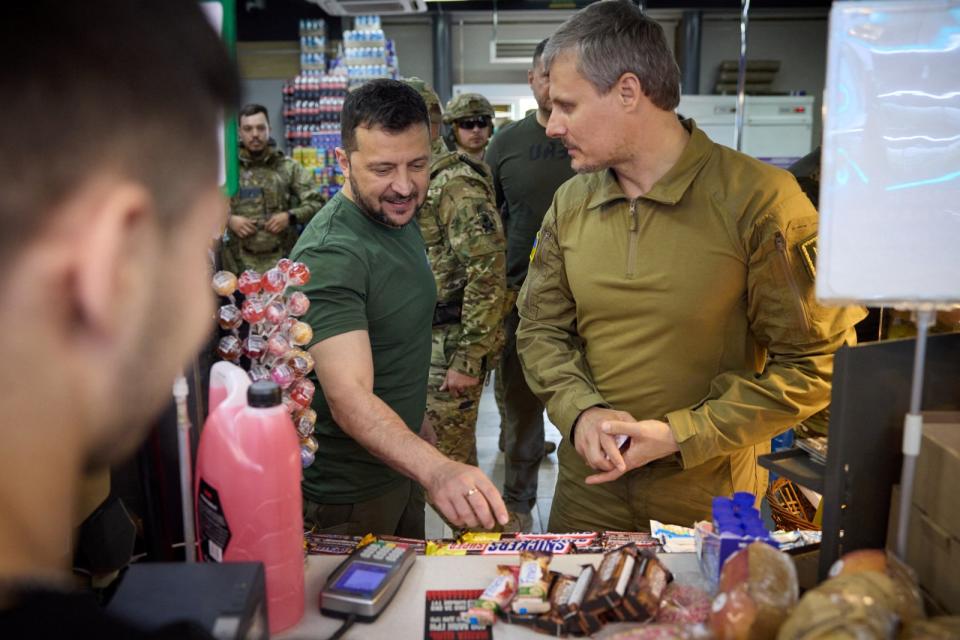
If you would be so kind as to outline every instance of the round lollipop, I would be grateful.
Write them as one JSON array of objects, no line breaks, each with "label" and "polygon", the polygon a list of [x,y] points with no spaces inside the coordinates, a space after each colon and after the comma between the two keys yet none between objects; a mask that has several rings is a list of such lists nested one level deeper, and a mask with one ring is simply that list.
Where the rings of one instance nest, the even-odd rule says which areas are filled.
[{"label": "round lollipop", "polygon": [[271,376],[269,368],[259,363],[255,363],[250,366],[249,373],[251,380],[255,382],[260,381],[271,380]]},{"label": "round lollipop", "polygon": [[287,275],[289,283],[294,286],[301,286],[307,283],[310,278],[310,272],[308,267],[302,262],[294,262],[287,271]]},{"label": "round lollipop", "polygon": [[281,302],[275,301],[268,305],[265,310],[265,316],[268,322],[275,325],[280,324],[288,317],[287,309]]},{"label": "round lollipop", "polygon": [[304,315],[309,308],[310,304],[309,300],[305,294],[299,291],[291,294],[287,301],[287,305],[286,307],[290,315],[299,317]]},{"label": "round lollipop", "polygon": [[288,272],[293,263],[293,261],[288,258],[281,258],[277,263],[276,268],[280,270],[281,272],[286,273]]},{"label": "round lollipop", "polygon": [[313,336],[312,328],[307,323],[301,322],[297,322],[290,330],[290,337],[292,343],[298,346],[302,346],[309,343]]},{"label": "round lollipop", "polygon": [[251,333],[244,342],[244,353],[251,359],[258,359],[263,356],[267,349],[267,342],[261,335]]},{"label": "round lollipop", "polygon": [[262,301],[256,296],[250,295],[243,303],[241,307],[241,313],[244,320],[251,324],[255,324],[263,320],[265,313],[265,309]]},{"label": "round lollipop", "polygon": [[301,407],[309,406],[313,398],[315,391],[315,386],[309,379],[300,379],[293,383],[290,389],[290,399]]},{"label": "round lollipop", "polygon": [[[303,405],[298,404],[293,400],[291,398],[287,392],[284,392],[282,396],[282,403],[288,412],[292,415],[303,408]],[[293,387],[288,387],[288,390]]]},{"label": "round lollipop", "polygon": [[231,296],[237,290],[238,282],[237,276],[228,271],[217,271],[212,278],[212,283],[213,289],[217,295],[225,297]]},{"label": "round lollipop", "polygon": [[279,332],[285,335],[289,335],[293,328],[299,321],[294,318],[287,317],[279,326]]},{"label": "round lollipop", "polygon": [[242,345],[240,339],[233,335],[228,335],[221,338],[217,346],[217,352],[220,357],[226,360],[235,361],[239,359],[242,353]]},{"label": "round lollipop", "polygon": [[290,343],[282,334],[274,334],[268,339],[267,347],[270,354],[276,357],[284,356],[290,349]]},{"label": "round lollipop", "polygon": [[240,274],[237,283],[237,288],[246,296],[256,293],[261,290],[261,275],[257,272],[253,270],[247,270]]},{"label": "round lollipop", "polygon": [[301,446],[309,450],[313,454],[315,454],[319,447],[318,442],[314,436],[309,436],[301,440]]},{"label": "round lollipop", "polygon": [[237,328],[242,324],[243,318],[240,309],[233,304],[222,305],[218,310],[217,317],[219,326],[224,330],[232,330]]},{"label": "round lollipop", "polygon": [[263,276],[261,283],[263,290],[270,293],[276,293],[281,291],[285,288],[287,279],[285,274],[278,268],[274,268],[267,271]]},{"label": "round lollipop", "polygon": [[292,371],[286,364],[280,363],[273,367],[270,373],[272,380],[277,383],[280,387],[284,389],[290,386],[294,380],[294,376]]},{"label": "round lollipop", "polygon": [[298,377],[304,377],[313,369],[314,363],[312,356],[305,351],[298,349],[293,349],[287,356],[287,363]]},{"label": "round lollipop", "polygon": [[312,434],[314,430],[317,416],[315,411],[311,408],[305,408],[295,413],[293,418],[296,429],[301,438],[306,437]]},{"label": "round lollipop", "polygon": [[315,454],[311,453],[307,448],[301,447],[300,453],[301,457],[301,461],[303,468],[307,468],[311,466],[315,459]]}]

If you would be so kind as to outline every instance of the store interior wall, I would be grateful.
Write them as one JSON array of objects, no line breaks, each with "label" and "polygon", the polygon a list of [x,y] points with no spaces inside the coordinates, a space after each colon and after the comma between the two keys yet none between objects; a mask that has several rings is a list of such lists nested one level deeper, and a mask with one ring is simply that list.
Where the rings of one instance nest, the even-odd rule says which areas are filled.
[{"label": "store interior wall", "polygon": [[[822,90],[825,82],[827,21],[826,12],[778,17],[773,15],[757,16],[749,24],[748,59],[780,59],[781,65],[774,88],[781,91],[803,91],[816,97],[813,132],[813,147],[818,143],[821,131]],[[493,15],[472,13],[451,16],[451,37],[453,84],[489,83],[493,84],[526,83],[526,64],[490,63],[490,41],[493,35]],[[433,72],[432,27],[430,17],[399,16],[383,18],[384,31],[396,42],[401,74],[405,77],[416,76],[432,82]],[[702,25],[700,93],[712,93],[719,64],[724,60],[737,59],[739,50],[739,17],[732,13],[705,13]],[[512,39],[540,39],[549,36],[567,16],[569,12],[544,12],[543,17],[531,16],[521,20],[501,11],[497,28],[498,37]],[[244,79],[245,101],[264,104],[269,109],[275,140],[282,141],[284,133],[281,113],[283,77],[271,78],[258,77]],[[656,16],[664,27],[669,45],[673,48],[680,16],[678,12]]]},{"label": "store interior wall", "polygon": [[[764,18],[751,20],[748,31],[748,60],[780,60],[781,66],[773,86],[776,91],[790,92],[803,91],[815,97],[812,147],[818,146],[821,134],[821,111],[826,72],[828,23],[825,15],[817,17]],[[720,61],[739,59],[739,18],[732,16],[705,16],[702,29],[701,49],[700,94],[712,93]]]},{"label": "store interior wall", "polygon": [[278,146],[283,150],[284,131],[282,111],[282,89],[286,78],[258,78],[254,79],[245,79],[243,83],[243,102],[261,104],[268,109],[271,126],[271,133]]}]

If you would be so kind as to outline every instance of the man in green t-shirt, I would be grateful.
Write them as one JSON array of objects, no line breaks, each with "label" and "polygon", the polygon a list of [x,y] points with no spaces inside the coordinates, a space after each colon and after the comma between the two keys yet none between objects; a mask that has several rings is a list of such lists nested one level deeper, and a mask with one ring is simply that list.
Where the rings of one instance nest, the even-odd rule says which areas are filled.
[{"label": "man in green t-shirt", "polygon": [[[532,67],[528,72],[528,81],[539,108],[522,119],[505,127],[494,137],[487,150],[486,159],[493,176],[497,205],[503,217],[507,238],[507,279],[508,293],[514,301],[524,281],[536,235],[557,188],[574,175],[567,151],[560,140],[548,138],[545,130],[552,108],[549,98],[549,78],[541,59],[547,40],[542,40],[535,49]],[[529,530],[532,523],[530,513],[537,497],[539,464],[546,453],[555,449],[552,442],[545,450],[543,416],[544,406],[527,385],[517,353],[515,334],[519,321],[516,306],[511,301],[509,314],[504,319],[506,343],[496,374],[497,398],[501,412],[503,441],[506,460],[504,498],[509,510],[516,514],[522,530]]]},{"label": "man in green t-shirt", "polygon": [[349,94],[341,116],[342,146],[336,156],[348,183],[311,221],[290,256],[307,264],[313,276],[303,290],[312,301],[306,320],[315,332],[308,348],[315,361],[315,374],[322,392],[315,395],[313,406],[318,416],[315,434],[320,444],[315,461],[303,474],[305,526],[332,533],[357,534],[372,533],[424,538],[424,487],[438,510],[455,525],[492,527],[508,517],[497,489],[478,468],[449,460],[418,435],[424,418],[436,289],[419,230],[412,221],[427,195],[430,161],[429,121],[425,103],[415,90],[395,80],[373,80]]}]

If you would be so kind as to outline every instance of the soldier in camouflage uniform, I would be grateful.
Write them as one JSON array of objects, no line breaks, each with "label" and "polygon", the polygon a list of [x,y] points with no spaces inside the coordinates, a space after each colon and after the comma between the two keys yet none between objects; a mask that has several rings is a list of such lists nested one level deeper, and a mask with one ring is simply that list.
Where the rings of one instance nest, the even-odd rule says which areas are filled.
[{"label": "soldier in camouflage uniform", "polygon": [[483,95],[476,93],[465,93],[452,98],[448,103],[443,116],[443,121],[451,127],[447,142],[450,150],[459,152],[470,157],[478,163],[483,161],[483,155],[487,145],[493,133],[493,120],[495,113],[491,104]]},{"label": "soldier in camouflage uniform", "polygon": [[495,199],[486,167],[460,154],[443,149],[439,136],[440,103],[435,93],[420,80],[414,78],[406,81],[423,96],[430,112],[434,153],[431,164],[431,180],[426,201],[417,216],[438,290],[437,305],[434,316],[433,343],[427,401],[427,420],[436,435],[438,449],[453,460],[477,465],[475,430],[483,379],[502,347],[502,324],[506,291],[505,274],[505,240],[501,222],[494,205]]},{"label": "soldier in camouflage uniform", "polygon": [[261,272],[272,267],[279,259],[288,255],[296,241],[298,226],[306,224],[322,206],[322,200],[315,188],[313,178],[301,165],[270,145],[269,126],[266,109],[259,105],[250,104],[242,108],[239,117],[239,130],[241,145],[239,152],[239,189],[230,201],[230,216],[222,250],[222,267],[237,273],[249,268]]}]

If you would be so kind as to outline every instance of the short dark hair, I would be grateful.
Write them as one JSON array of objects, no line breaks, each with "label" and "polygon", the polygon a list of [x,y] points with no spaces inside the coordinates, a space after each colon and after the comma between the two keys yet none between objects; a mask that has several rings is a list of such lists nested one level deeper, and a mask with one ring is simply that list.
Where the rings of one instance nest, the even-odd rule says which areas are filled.
[{"label": "short dark hair", "polygon": [[264,115],[268,124],[270,123],[269,114],[265,106],[255,103],[248,103],[241,107],[238,113],[238,123],[245,117],[249,117],[261,113]]},{"label": "short dark hair", "polygon": [[154,196],[160,215],[171,221],[190,204],[203,184],[215,184],[218,119],[224,108],[234,109],[239,97],[239,82],[234,66],[196,0],[99,0],[94,4],[53,0],[31,0],[6,13],[0,25],[0,95],[4,96],[4,118],[0,146],[0,217],[5,223],[0,239],[0,263],[6,263],[49,222],[51,212],[99,172],[110,171],[143,184]]},{"label": "short dark hair", "polygon": [[348,153],[357,150],[356,129],[360,127],[370,128],[378,126],[390,132],[399,133],[416,124],[423,124],[429,132],[430,123],[429,116],[425,102],[418,92],[404,82],[387,79],[377,79],[366,83],[348,94],[341,113],[341,137],[344,150]]},{"label": "short dark hair", "polygon": [[663,110],[673,110],[678,106],[680,98],[680,70],[667,43],[662,26],[644,14],[638,6],[627,0],[603,0],[589,5],[564,22],[549,39],[544,52],[544,63],[548,71],[556,58],[568,51],[575,51],[577,70],[602,95],[607,94],[623,74],[630,72],[637,76],[645,94],[655,106]]},{"label": "short dark hair", "polygon": [[545,38],[538,43],[534,50],[532,60],[532,64],[534,68],[536,67],[543,54],[545,48],[550,38]]}]

